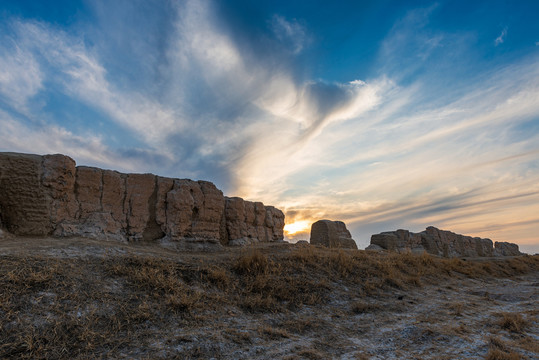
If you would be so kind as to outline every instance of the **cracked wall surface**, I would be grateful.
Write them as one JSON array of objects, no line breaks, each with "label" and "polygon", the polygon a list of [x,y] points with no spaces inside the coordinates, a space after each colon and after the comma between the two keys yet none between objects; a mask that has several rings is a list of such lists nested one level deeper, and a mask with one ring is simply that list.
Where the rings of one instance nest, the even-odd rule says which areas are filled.
[{"label": "cracked wall surface", "polygon": [[11,153],[0,153],[0,222],[7,230],[17,235],[28,235],[81,236],[122,241],[158,241],[175,248],[200,248],[199,244],[221,245],[279,241],[283,239],[284,215],[279,209],[256,202],[246,201],[240,198],[227,198],[212,182],[167,178],[149,174],[126,174],[115,171],[76,165],[74,160],[64,155],[38,155]]}]

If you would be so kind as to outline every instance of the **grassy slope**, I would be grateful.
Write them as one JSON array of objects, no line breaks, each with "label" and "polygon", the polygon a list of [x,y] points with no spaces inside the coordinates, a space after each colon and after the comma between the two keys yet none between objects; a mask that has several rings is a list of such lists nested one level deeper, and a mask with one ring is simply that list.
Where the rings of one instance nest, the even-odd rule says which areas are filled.
[{"label": "grassy slope", "polygon": [[[171,254],[165,258],[150,253],[89,255],[68,257],[59,256],[11,254],[0,256],[0,358],[52,359],[63,358],[235,358],[264,357],[264,350],[286,342],[288,358],[323,358],[344,356],[339,349],[339,333],[321,337],[309,346],[291,346],[294,342],[301,344],[300,339],[331,332],[333,319],[371,314],[374,320],[395,305],[394,294],[406,294],[422,288],[457,281],[485,281],[537,273],[539,269],[539,256],[479,261],[434,258],[428,255],[392,255],[353,251],[337,251],[307,246],[281,246],[223,252],[217,256],[205,254]],[[536,351],[532,344],[534,335],[526,332],[538,314],[503,313],[490,325],[527,339],[529,344],[512,345],[498,336],[492,336],[483,352],[488,359],[517,359]],[[458,316],[466,305],[456,301],[449,310]],[[371,354],[356,349],[355,358],[369,358]]]}]

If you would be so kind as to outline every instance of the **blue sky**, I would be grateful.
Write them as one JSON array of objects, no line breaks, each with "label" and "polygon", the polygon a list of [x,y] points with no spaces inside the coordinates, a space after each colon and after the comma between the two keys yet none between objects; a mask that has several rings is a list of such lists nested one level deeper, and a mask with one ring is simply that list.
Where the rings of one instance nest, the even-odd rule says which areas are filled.
[{"label": "blue sky", "polygon": [[68,154],[79,163],[130,172],[150,172],[165,176],[211,180],[229,196],[240,196],[274,205],[285,211],[289,230],[292,223],[301,231],[289,235],[290,239],[308,238],[306,230],[316,219],[327,218],[345,221],[361,248],[367,245],[372,233],[403,228],[418,232],[430,225],[466,234],[519,243],[523,251],[539,252],[539,32],[538,1],[340,1],[329,4],[325,1],[41,1],[0,1],[0,151]]}]

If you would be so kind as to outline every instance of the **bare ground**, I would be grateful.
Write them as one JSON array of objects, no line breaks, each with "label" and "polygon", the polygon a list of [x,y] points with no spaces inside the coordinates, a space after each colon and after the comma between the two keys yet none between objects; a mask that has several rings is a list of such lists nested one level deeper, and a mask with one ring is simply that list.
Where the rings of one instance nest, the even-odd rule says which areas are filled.
[{"label": "bare ground", "polygon": [[56,359],[64,358],[295,359],[539,359],[539,256],[526,256],[508,259],[439,259],[426,255],[399,255],[368,253],[364,251],[335,251],[307,246],[277,244],[245,249],[228,249],[212,253],[178,253],[150,244],[120,244],[87,239],[17,238],[0,239],[0,358]]}]

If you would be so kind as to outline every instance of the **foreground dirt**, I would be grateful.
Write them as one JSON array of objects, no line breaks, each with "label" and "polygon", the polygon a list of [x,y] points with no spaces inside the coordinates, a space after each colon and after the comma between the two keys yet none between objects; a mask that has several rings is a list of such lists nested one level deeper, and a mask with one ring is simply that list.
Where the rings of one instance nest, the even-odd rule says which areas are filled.
[{"label": "foreground dirt", "polygon": [[352,251],[333,251],[307,246],[278,244],[245,249],[228,249],[214,253],[177,253],[152,245],[111,243],[85,239],[8,238],[0,241],[0,358],[97,358],[310,359],[539,359],[539,257],[527,256],[509,259],[439,259],[424,255],[393,255]]}]

